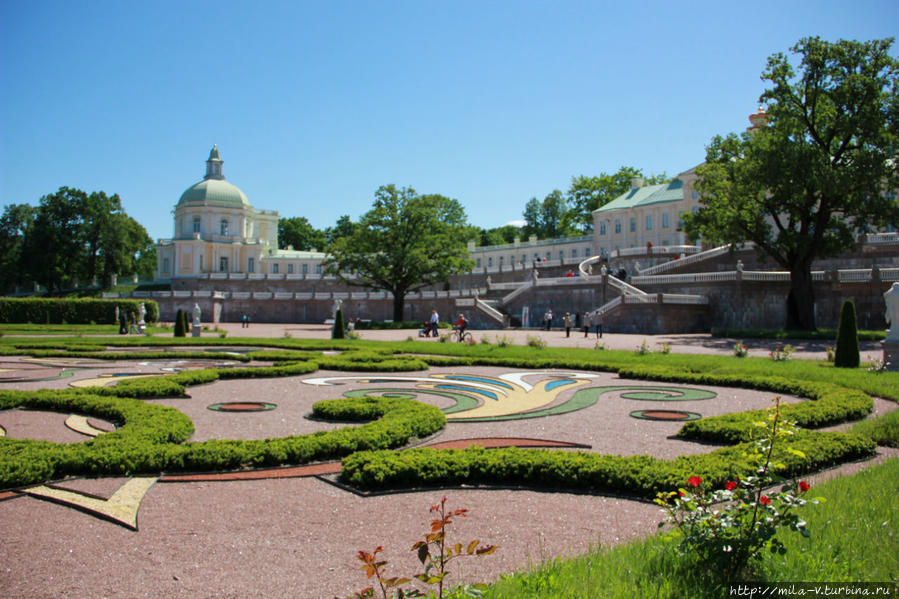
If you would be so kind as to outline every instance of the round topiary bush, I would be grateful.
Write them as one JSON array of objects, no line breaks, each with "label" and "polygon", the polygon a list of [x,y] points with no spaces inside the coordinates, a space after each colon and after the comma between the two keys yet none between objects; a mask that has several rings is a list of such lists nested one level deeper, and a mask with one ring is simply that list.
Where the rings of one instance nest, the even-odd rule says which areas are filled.
[{"label": "round topiary bush", "polygon": [[846,368],[857,368],[860,363],[856,312],[853,300],[846,300],[842,305],[836,343],[834,366]]}]

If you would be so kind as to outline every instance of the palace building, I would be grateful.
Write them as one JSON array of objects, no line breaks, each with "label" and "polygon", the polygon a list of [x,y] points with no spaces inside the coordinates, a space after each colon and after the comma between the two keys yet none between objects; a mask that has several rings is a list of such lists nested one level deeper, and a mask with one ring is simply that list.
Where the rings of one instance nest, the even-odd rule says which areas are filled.
[{"label": "palace building", "polygon": [[186,278],[204,276],[210,273],[284,274],[321,272],[322,253],[278,249],[277,229],[279,216],[277,211],[255,209],[250,203],[246,195],[240,188],[226,180],[223,171],[223,163],[218,147],[214,145],[206,162],[206,173],[204,179],[185,190],[174,209],[174,231],[172,239],[159,239],[157,246],[158,279]]}]

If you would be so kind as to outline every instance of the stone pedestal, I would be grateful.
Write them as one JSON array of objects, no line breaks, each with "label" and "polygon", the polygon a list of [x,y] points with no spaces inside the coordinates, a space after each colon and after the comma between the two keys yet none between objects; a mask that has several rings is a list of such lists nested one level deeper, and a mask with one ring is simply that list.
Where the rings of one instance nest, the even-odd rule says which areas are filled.
[{"label": "stone pedestal", "polygon": [[894,341],[888,340],[883,342],[883,359],[884,369],[888,371],[899,371],[899,341]]}]

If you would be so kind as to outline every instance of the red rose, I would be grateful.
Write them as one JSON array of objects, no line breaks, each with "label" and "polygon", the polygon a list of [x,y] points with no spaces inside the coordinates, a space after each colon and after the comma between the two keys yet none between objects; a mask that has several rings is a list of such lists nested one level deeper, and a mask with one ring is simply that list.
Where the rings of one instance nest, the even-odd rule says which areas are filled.
[{"label": "red rose", "polygon": [[770,505],[771,501],[768,496],[761,496],[759,500],[759,503],[764,506]]},{"label": "red rose", "polygon": [[737,487],[737,483],[733,481],[727,481],[725,485],[725,489],[729,491],[733,490]]},{"label": "red rose", "polygon": [[693,487],[697,487],[702,483],[702,479],[697,476],[693,476],[688,479],[688,483]]},{"label": "red rose", "polygon": [[799,484],[800,491],[805,492],[809,490],[810,486],[806,481],[801,481]]}]

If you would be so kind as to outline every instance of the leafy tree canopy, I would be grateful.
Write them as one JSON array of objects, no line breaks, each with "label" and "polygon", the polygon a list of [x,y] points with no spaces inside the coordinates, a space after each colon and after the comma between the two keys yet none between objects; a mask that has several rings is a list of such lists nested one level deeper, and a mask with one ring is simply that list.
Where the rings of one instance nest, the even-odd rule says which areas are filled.
[{"label": "leafy tree canopy", "polygon": [[522,233],[529,235],[537,235],[538,238],[545,239],[562,237],[575,234],[576,230],[573,222],[574,215],[568,206],[567,200],[562,192],[557,189],[546,196],[542,202],[534,198],[528,201],[523,212],[523,217],[526,223]]},{"label": "leafy tree canopy", "polygon": [[513,243],[516,236],[521,236],[521,229],[513,225],[504,225],[504,226],[487,229],[482,228],[478,230],[476,239],[479,246],[501,245],[506,244]]},{"label": "leafy tree canopy", "polygon": [[581,175],[572,177],[570,186],[567,193],[568,197],[568,204],[572,213],[570,220],[580,231],[587,233],[593,230],[592,212],[630,190],[632,178],[641,177],[644,181],[644,185],[653,185],[670,181],[670,179],[664,172],[659,175],[644,176],[642,170],[631,166],[622,166],[616,173],[610,174],[603,172],[596,176],[589,176]]},{"label": "leafy tree canopy", "polygon": [[314,228],[305,217],[297,217],[285,218],[281,217],[278,222],[278,243],[279,249],[285,249],[290,246],[297,250],[323,250],[327,243],[325,232]]},{"label": "leafy tree canopy", "polygon": [[393,184],[378,188],[372,209],[363,215],[350,234],[336,239],[328,248],[329,257],[325,263],[325,271],[335,275],[346,283],[391,292],[394,297],[394,320],[403,320],[404,297],[410,292],[432,284],[445,282],[450,275],[468,272],[472,266],[472,261],[468,259],[467,240],[474,237],[474,229],[468,225],[464,209],[458,201],[439,195],[420,195],[411,188],[397,188]]},{"label": "leafy tree canopy", "polygon": [[701,206],[696,215],[684,215],[687,234],[714,244],[753,241],[762,253],[791,272],[791,287],[787,307],[787,328],[815,329],[811,264],[817,258],[839,254],[855,244],[855,233],[899,221],[895,191],[899,186],[896,158],[899,124],[899,61],[889,55],[893,39],[864,42],[842,40],[832,43],[813,37],[803,39],[790,49],[800,62],[796,70],[782,52],[770,56],[761,78],[770,84],[759,100],[767,106],[767,124],[740,135],[716,136],[707,149],[706,163],[697,169]]},{"label": "leafy tree canopy", "polygon": [[36,209],[26,205],[7,206],[3,214],[0,234],[3,253],[2,262],[17,260],[18,266],[11,278],[7,272],[3,280],[4,286],[29,280],[44,284],[51,294],[76,281],[89,282],[94,276],[108,278],[113,274],[150,274],[155,266],[156,261],[154,244],[144,228],[124,212],[118,195],[107,196],[103,191],[89,193],[62,186],[56,193],[42,197]]}]

